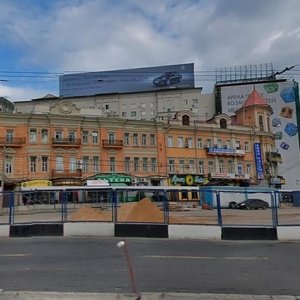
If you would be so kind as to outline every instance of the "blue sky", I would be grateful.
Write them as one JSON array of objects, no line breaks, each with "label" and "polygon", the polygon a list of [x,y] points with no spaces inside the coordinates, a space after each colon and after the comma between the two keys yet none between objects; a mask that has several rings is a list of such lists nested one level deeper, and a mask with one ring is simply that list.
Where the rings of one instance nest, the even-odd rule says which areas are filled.
[{"label": "blue sky", "polygon": [[[253,64],[273,63],[275,70],[279,71],[292,65],[300,64],[300,0],[187,0],[183,1],[171,0],[42,0],[0,0],[0,97],[6,97],[12,101],[28,100],[51,94],[58,95],[58,76],[72,72],[101,71],[186,63],[195,62],[196,85],[204,87],[204,92],[211,94],[215,78],[214,73],[215,68]],[[300,65],[284,74],[285,78],[299,80]]]}]

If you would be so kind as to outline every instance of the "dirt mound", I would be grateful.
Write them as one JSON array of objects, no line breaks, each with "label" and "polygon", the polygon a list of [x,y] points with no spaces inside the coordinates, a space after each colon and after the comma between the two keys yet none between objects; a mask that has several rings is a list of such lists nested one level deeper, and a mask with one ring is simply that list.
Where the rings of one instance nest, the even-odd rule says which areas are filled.
[{"label": "dirt mound", "polygon": [[68,218],[71,221],[87,221],[85,220],[94,221],[111,221],[112,219],[111,213],[101,211],[100,209],[89,207],[91,206],[83,206],[71,214]]},{"label": "dirt mound", "polygon": [[144,198],[138,202],[133,206],[132,206],[127,215],[125,221],[140,222],[163,222],[164,220],[164,216],[163,214],[157,206],[148,198]]},{"label": "dirt mound", "polygon": [[[156,205],[148,198],[144,198],[138,202],[132,203],[125,203],[118,207],[117,213],[117,217],[118,221],[129,222],[164,222],[164,215]],[[112,221],[112,211],[102,211],[97,208],[93,208],[89,206],[83,206],[70,215],[68,219],[71,221]]]}]

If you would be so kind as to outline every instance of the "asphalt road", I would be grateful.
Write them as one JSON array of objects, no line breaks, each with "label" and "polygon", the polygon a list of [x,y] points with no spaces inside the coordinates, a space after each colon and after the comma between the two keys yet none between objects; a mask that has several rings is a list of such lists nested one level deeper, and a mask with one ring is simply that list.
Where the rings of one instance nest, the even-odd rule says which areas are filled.
[{"label": "asphalt road", "polygon": [[[126,239],[128,251],[138,290],[142,292],[175,292],[196,293],[253,294],[300,295],[300,261],[299,257],[300,249],[300,242],[258,241],[209,241],[187,240],[151,239],[131,239]],[[98,238],[35,237],[31,238],[0,238],[0,289],[15,291],[21,290],[34,291],[126,293],[133,291],[128,270],[125,248],[118,248],[115,244],[121,239],[113,238]]]}]

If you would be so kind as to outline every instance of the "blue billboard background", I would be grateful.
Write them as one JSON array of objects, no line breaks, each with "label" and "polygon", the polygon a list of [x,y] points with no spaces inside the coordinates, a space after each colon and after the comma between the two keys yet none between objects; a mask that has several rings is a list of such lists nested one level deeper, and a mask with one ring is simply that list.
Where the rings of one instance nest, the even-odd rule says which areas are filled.
[{"label": "blue billboard background", "polygon": [[194,63],[188,64],[172,65],[153,67],[129,69],[98,72],[79,73],[63,75],[59,77],[59,92],[61,97],[82,96],[111,93],[122,93],[148,91],[165,89],[180,88],[195,88],[194,77]]}]

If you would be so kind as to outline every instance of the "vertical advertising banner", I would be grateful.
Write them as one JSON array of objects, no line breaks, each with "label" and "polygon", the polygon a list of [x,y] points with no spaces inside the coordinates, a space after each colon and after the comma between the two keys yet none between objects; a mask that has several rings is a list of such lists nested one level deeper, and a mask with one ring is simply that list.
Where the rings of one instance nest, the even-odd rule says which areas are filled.
[{"label": "vertical advertising banner", "polygon": [[298,96],[298,84],[293,81],[275,81],[277,82],[250,84],[245,84],[221,87],[221,94],[222,112],[231,116],[242,106],[255,87],[256,91],[258,91],[263,98],[273,109],[273,114],[271,117],[272,132],[274,133],[276,141],[276,151],[281,154],[283,162],[278,165],[278,174],[282,176],[286,179],[286,183],[282,188],[289,189],[300,189],[300,160],[299,141],[297,119],[297,107],[296,102],[299,101]]},{"label": "vertical advertising banner", "polygon": [[260,143],[254,143],[254,152],[256,167],[257,177],[258,179],[262,179],[264,178],[263,167],[263,160],[261,150]]}]

